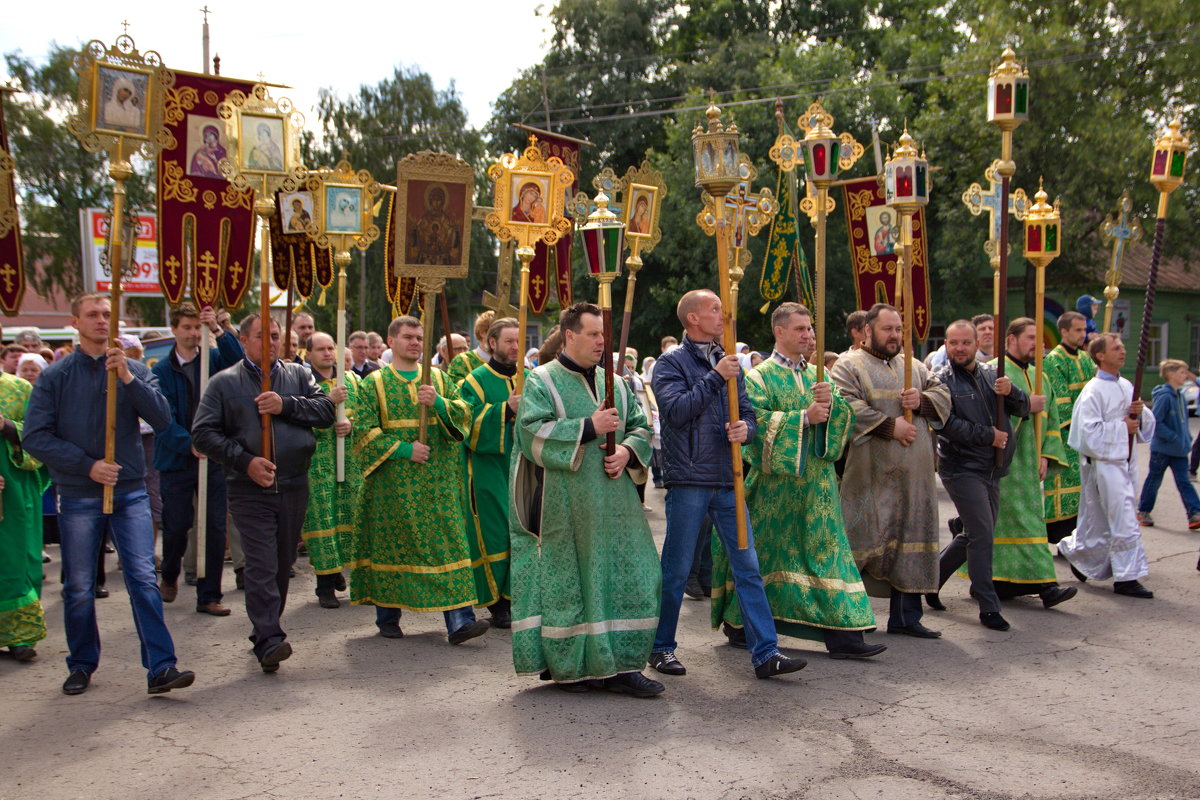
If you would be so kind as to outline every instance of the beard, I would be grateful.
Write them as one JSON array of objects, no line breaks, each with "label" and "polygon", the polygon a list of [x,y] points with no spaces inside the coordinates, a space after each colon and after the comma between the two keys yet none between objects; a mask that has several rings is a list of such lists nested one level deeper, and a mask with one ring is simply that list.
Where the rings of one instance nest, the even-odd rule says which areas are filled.
[{"label": "beard", "polygon": [[896,356],[900,352],[901,346],[899,339],[885,339],[881,341],[872,337],[871,344],[871,348],[889,358]]}]

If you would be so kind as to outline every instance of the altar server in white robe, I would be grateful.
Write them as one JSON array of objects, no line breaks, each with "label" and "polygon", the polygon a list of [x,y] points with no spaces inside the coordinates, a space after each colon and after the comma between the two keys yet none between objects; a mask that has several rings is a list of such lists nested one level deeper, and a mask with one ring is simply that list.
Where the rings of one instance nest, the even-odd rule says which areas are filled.
[{"label": "altar server in white robe", "polygon": [[1117,334],[1104,333],[1092,339],[1087,350],[1098,367],[1097,374],[1084,387],[1074,407],[1068,444],[1080,454],[1081,484],[1080,510],[1076,530],[1058,544],[1058,552],[1068,561],[1075,576],[1081,581],[1114,579],[1114,593],[1139,598],[1153,598],[1153,593],[1139,582],[1149,573],[1136,512],[1136,470],[1130,455],[1130,436],[1147,443],[1153,437],[1155,421],[1152,411],[1139,399],[1133,399],[1133,385],[1119,374],[1126,358],[1125,346]]}]

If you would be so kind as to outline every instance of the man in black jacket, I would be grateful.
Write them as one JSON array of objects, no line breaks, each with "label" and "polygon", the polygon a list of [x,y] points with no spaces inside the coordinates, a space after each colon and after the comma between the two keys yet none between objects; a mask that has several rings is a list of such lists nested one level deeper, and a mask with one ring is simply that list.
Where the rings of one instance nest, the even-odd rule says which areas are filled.
[{"label": "man in black jacket", "polygon": [[[278,324],[270,320],[267,344],[273,364],[271,371],[271,391],[261,392],[261,372],[258,365],[264,344],[259,315],[250,315],[240,323],[240,337],[247,357],[212,378],[195,415],[192,432],[193,447],[225,467],[229,507],[241,535],[246,564],[244,570],[246,609],[254,629],[249,639],[264,672],[273,672],[293,652],[280,623],[308,499],[308,472],[315,445],[313,427],[329,427],[336,421],[333,401],[320,389],[306,365],[278,361],[280,333]],[[262,454],[260,414],[270,414],[273,453]]]},{"label": "man in black jacket", "polygon": [[[676,632],[684,587],[693,560],[700,521],[707,514],[727,551],[744,625],[744,640],[732,628],[727,632],[733,644],[748,647],[757,678],[765,678],[802,669],[808,662],[783,656],[777,649],[777,636],[746,515],[749,547],[737,549],[731,446],[753,440],[756,424],[754,410],[747,396],[736,355],[726,355],[717,340],[723,330],[721,300],[709,290],[694,290],[681,297],[676,313],[686,332],[683,345],[662,357],[655,365],[652,383],[661,414],[666,498],[667,531],[661,558],[663,574],[660,618],[649,664],[664,675],[683,675],[687,671],[674,654]],[[727,419],[727,380],[737,378],[740,419],[730,424]]]},{"label": "man in black jacket", "polygon": [[[953,322],[947,329],[945,342],[948,361],[937,373],[938,379],[949,387],[952,398],[951,414],[938,432],[939,472],[943,484],[959,512],[959,522],[951,521],[951,530],[957,534],[942,551],[939,560],[939,588],[966,562],[971,582],[971,593],[979,603],[981,624],[995,630],[1008,630],[1010,626],[999,613],[1000,603],[992,581],[993,536],[999,499],[999,481],[1007,472],[1015,447],[1009,415],[1028,417],[1030,409],[1029,397],[1005,377],[997,378],[995,366],[976,363],[977,335],[973,322],[964,319]],[[1005,411],[996,427],[996,395],[1005,397]],[[933,608],[944,608],[934,593],[926,599]],[[996,460],[996,449],[1005,451],[1000,464]]]}]

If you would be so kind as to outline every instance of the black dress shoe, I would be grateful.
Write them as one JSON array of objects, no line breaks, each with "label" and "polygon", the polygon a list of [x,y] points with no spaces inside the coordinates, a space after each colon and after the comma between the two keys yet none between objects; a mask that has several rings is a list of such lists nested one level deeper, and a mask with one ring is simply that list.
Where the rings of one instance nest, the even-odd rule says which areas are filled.
[{"label": "black dress shoe", "polygon": [[1049,609],[1075,596],[1078,591],[1076,587],[1070,586],[1066,587],[1055,585],[1042,590],[1039,594],[1045,608]]},{"label": "black dress shoe", "polygon": [[875,644],[868,644],[863,642],[835,651],[829,651],[830,658],[835,659],[864,659],[872,657],[883,652],[887,649],[887,645]]},{"label": "black dress shoe", "polygon": [[94,598],[101,599],[108,598],[110,594],[109,590],[102,586],[96,586],[94,593]]},{"label": "black dress shoe", "polygon": [[511,602],[505,598],[501,598],[488,607],[491,618],[491,627],[507,630],[511,628]]},{"label": "black dress shoe", "polygon": [[798,671],[807,666],[807,661],[801,658],[789,658],[777,652],[765,662],[754,668],[756,677],[762,679]]},{"label": "black dress shoe", "polygon": [[379,625],[379,635],[385,638],[391,638],[396,639],[403,638],[404,634],[398,623],[388,622]]},{"label": "black dress shoe", "polygon": [[1113,587],[1115,593],[1127,596],[1146,599],[1150,599],[1154,597],[1153,592],[1145,587],[1136,580],[1130,581],[1120,581],[1114,582]]},{"label": "black dress shoe", "polygon": [[733,647],[741,649],[748,649],[746,634],[744,628],[735,628],[727,623],[723,623],[723,631],[728,640],[728,643]]},{"label": "black dress shoe", "polygon": [[666,688],[661,683],[651,679],[638,672],[628,672],[619,674],[608,678],[603,681],[603,689],[612,692],[629,694],[635,697],[644,698],[653,697],[663,692]]},{"label": "black dress shoe", "polygon": [[29,662],[37,657],[37,652],[34,647],[27,645],[14,645],[9,647],[10,654],[15,661],[22,663]]},{"label": "black dress shoe", "polygon": [[663,674],[678,676],[686,674],[686,669],[678,659],[673,651],[668,651],[664,652],[651,654],[648,661],[650,667]]},{"label": "black dress shoe", "polygon": [[585,680],[574,682],[556,682],[555,685],[560,690],[571,693],[584,693],[589,691],[592,687],[593,681]]},{"label": "black dress shoe", "polygon": [[335,591],[343,592],[347,590],[347,581],[344,573],[338,572],[335,576],[335,582],[334,587]]},{"label": "black dress shoe", "polygon": [[924,595],[925,601],[930,608],[939,611],[945,611],[946,607],[941,601],[938,593],[927,593]]},{"label": "black dress shoe", "polygon": [[293,653],[290,643],[283,641],[267,649],[259,659],[260,665],[264,673],[272,673],[277,671],[281,662],[289,658]]},{"label": "black dress shoe", "polygon": [[63,693],[67,695],[78,695],[83,693],[89,688],[90,682],[90,673],[83,670],[73,670],[63,684],[62,689]]},{"label": "black dress shoe", "polygon": [[448,635],[449,642],[453,645],[459,645],[473,638],[483,635],[490,627],[488,620],[481,620],[477,619],[464,625]]},{"label": "black dress shoe", "polygon": [[941,637],[941,632],[930,629],[918,622],[907,626],[889,627],[887,631],[890,634],[902,634],[920,638],[933,639]]},{"label": "black dress shoe", "polygon": [[964,531],[964,526],[960,517],[954,517],[947,521],[948,528],[951,534],[956,536]]},{"label": "black dress shoe", "polygon": [[332,594],[324,594],[318,595],[318,599],[320,607],[328,609],[335,609],[340,607],[340,600]]},{"label": "black dress shoe", "polygon": [[148,694],[159,694],[168,692],[174,689],[185,688],[193,684],[196,675],[191,671],[181,671],[174,667],[169,667],[148,680]]},{"label": "black dress shoe", "polygon": [[1007,631],[1011,627],[1007,621],[1003,618],[999,612],[984,612],[980,613],[980,623],[990,629],[1000,631]]}]

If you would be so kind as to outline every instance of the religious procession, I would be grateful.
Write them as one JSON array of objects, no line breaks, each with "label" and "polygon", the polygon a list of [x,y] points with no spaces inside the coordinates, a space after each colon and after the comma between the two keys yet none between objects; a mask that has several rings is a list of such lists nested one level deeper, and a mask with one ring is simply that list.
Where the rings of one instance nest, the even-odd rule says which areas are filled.
[{"label": "religious procession", "polygon": [[[100,670],[107,554],[114,553],[132,611],[149,695],[202,687],[212,676],[187,667],[197,641],[174,642],[170,606],[218,619],[214,641],[248,636],[255,681],[278,684],[312,644],[291,622],[310,604],[401,649],[417,614],[438,611],[447,647],[499,640],[522,680],[577,695],[611,693],[646,699],[685,693],[686,680],[800,682],[814,650],[837,662],[886,660],[889,642],[942,639],[938,616],[968,605],[986,632],[1012,631],[1008,609],[1094,602],[1100,584],[1136,616],[1162,600],[1144,542],[1164,475],[1171,470],[1189,531],[1200,531],[1195,355],[1170,347],[1154,302],[1162,287],[1172,316],[1176,256],[1164,252],[1172,193],[1185,184],[1190,108],[1147,109],[1149,134],[1135,141],[1136,184],[1102,186],[1117,212],[1050,199],[1066,175],[1018,175],[1020,132],[1039,125],[1035,71],[1010,44],[992,48],[974,109],[1000,154],[989,163],[892,115],[854,133],[839,124],[824,97],[769,99],[774,117],[742,110],[746,97],[715,89],[675,113],[688,164],[649,147],[630,163],[604,159],[614,151],[552,126],[513,122],[506,151],[392,148],[384,174],[348,145],[322,163],[287,86],[223,76],[205,49],[204,72],[187,72],[136,46],[127,30],[110,45],[93,40],[70,58],[79,87],[63,129],[105,169],[100,272],[70,297],[67,339],[30,327],[3,349],[0,398],[6,458],[0,460],[0,644],[17,664],[32,664],[65,640],[64,695],[112,691]],[[21,170],[29,137],[12,149],[0,115],[0,306],[17,316],[38,262],[21,241],[31,178]],[[705,602],[713,642],[743,652],[739,673],[698,677],[691,655],[713,643],[684,638],[687,600]],[[1086,238],[1108,266],[1077,283],[1053,266]],[[937,251],[951,216],[973,229],[974,252]],[[157,307],[140,305],[142,247],[155,249]],[[364,323],[368,294],[386,305],[376,331]],[[1140,312],[1129,309],[1127,261],[1135,261]],[[42,598],[61,591],[62,622],[47,618]],[[1138,245],[1147,209],[1155,214],[1152,248]],[[974,172],[985,182],[953,187],[943,176]],[[934,269],[940,258],[972,261],[943,277]],[[298,596],[293,582],[311,572],[316,592]],[[7,111],[30,87],[3,86]],[[649,520],[661,510],[666,534],[657,542]],[[148,246],[140,213],[154,209]]]}]

